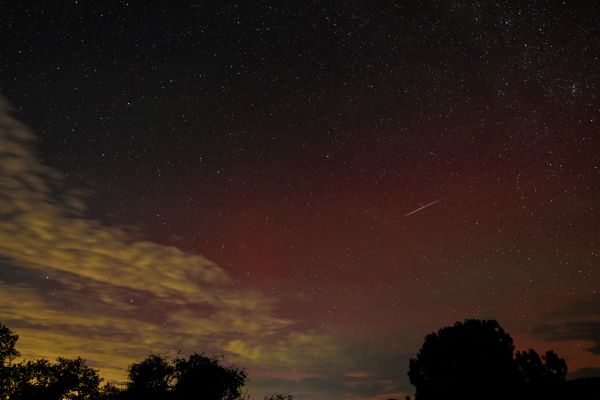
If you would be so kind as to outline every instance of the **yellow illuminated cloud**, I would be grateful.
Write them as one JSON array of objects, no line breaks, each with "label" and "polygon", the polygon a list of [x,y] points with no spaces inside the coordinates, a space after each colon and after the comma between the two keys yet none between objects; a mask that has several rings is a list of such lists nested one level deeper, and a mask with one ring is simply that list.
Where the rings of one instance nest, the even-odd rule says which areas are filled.
[{"label": "yellow illuminated cloud", "polygon": [[223,352],[242,365],[256,363],[262,365],[308,365],[319,359],[337,356],[334,341],[321,334],[293,332],[293,321],[275,316],[276,301],[257,291],[237,288],[223,269],[203,257],[146,241],[136,241],[123,230],[104,226],[97,221],[81,218],[82,201],[61,189],[59,173],[39,162],[32,152],[36,138],[8,113],[8,107],[3,102],[0,106],[0,266],[6,273],[0,279],[0,320],[13,328],[21,337],[18,346],[24,357],[84,357],[109,380],[123,381],[126,365],[152,352],[174,355],[178,352]]}]

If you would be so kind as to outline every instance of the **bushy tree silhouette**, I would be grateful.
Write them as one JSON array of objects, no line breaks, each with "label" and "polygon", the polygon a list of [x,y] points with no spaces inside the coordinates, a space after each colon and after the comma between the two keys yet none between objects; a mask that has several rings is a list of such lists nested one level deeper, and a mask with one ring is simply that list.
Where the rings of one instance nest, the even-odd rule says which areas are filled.
[{"label": "bushy tree silhouette", "polygon": [[518,351],[515,355],[515,361],[521,373],[523,380],[528,383],[550,384],[557,383],[564,381],[568,370],[567,365],[564,359],[559,357],[555,352],[550,350],[540,357],[535,350],[531,349],[527,351]]},{"label": "bushy tree silhouette", "polygon": [[16,343],[18,339],[18,335],[14,334],[8,327],[1,323],[0,324],[0,364],[5,365],[11,362],[15,358],[19,356],[19,353],[16,349]]},{"label": "bushy tree silhouette", "polygon": [[156,355],[152,355],[138,363],[132,364],[129,369],[129,380],[127,384],[126,398],[130,399],[171,400],[188,400],[201,398],[208,400],[235,400],[241,398],[241,391],[246,379],[246,372],[234,366],[222,366],[216,357],[211,358],[200,354],[193,354],[188,359],[180,358],[172,360]]},{"label": "bushy tree silhouette", "polygon": [[415,400],[442,399],[512,399],[555,398],[557,385],[564,381],[567,370],[566,362],[552,351],[548,351],[541,357],[533,350],[514,353],[514,345],[511,336],[502,329],[496,320],[476,320],[470,319],[463,322],[457,322],[451,327],[446,327],[426,336],[425,341],[416,358],[410,359],[408,375],[411,383],[416,387]]},{"label": "bushy tree silhouette", "polygon": [[567,369],[567,365],[564,359],[559,357],[554,351],[547,351],[544,355],[540,356],[535,350],[529,349],[528,351],[518,352],[515,355],[515,362],[521,374],[522,384],[521,396],[525,398],[558,398],[557,393],[561,390],[561,385],[565,380]]},{"label": "bushy tree silhouette", "polygon": [[246,377],[247,376],[245,371],[234,366],[222,366],[216,357],[211,358],[200,354],[193,354],[187,359],[179,358],[175,360],[176,382],[174,386],[173,391],[177,400],[185,400],[197,398],[197,393],[202,393],[202,398],[209,400],[235,400],[240,398],[241,394],[241,389],[245,383]]},{"label": "bushy tree silhouette", "polygon": [[102,387],[100,393],[99,400],[126,400],[126,392],[120,387],[114,385],[109,383]]},{"label": "bushy tree silhouette", "polygon": [[496,321],[467,320],[463,323],[458,322],[452,327],[446,327],[426,337],[425,342],[415,358],[409,360],[409,380],[416,388],[416,400],[423,400],[449,398],[476,399],[486,398],[491,399],[508,398],[513,385],[518,381],[518,370],[513,360],[514,347],[512,338],[502,329]]},{"label": "bushy tree silhouette", "polygon": [[20,362],[13,365],[12,361],[20,354],[16,349],[17,335],[4,325],[0,323],[0,400],[23,400],[40,399],[49,400],[96,400],[100,394],[99,387],[101,380],[96,371],[86,365],[84,360],[80,358],[73,360],[59,358],[54,364],[45,359]]},{"label": "bushy tree silhouette", "polygon": [[294,398],[294,396],[290,394],[276,393],[269,396],[265,396],[264,399],[265,400],[293,400]]},{"label": "bushy tree silhouette", "polygon": [[134,399],[161,400],[165,400],[169,398],[175,369],[172,362],[162,356],[156,355],[151,355],[141,361],[133,364],[128,368],[129,379],[127,383],[127,397]]},{"label": "bushy tree silhouette", "polygon": [[47,360],[37,360],[24,362],[14,366],[15,373],[13,377],[15,385],[10,400],[40,399],[51,400],[95,400],[99,398],[100,392],[99,386],[101,379],[95,370],[87,366],[81,358],[72,360],[59,358],[56,363],[52,363]]},{"label": "bushy tree silhouette", "polygon": [[19,356],[19,353],[16,349],[16,343],[19,337],[11,331],[8,327],[0,323],[0,400],[10,399],[8,398],[14,390],[15,380],[15,370],[11,363],[14,358]]},{"label": "bushy tree silhouette", "polygon": [[98,375],[97,371],[87,366],[81,358],[71,360],[59,357],[55,363],[44,359],[25,361],[13,365],[12,360],[19,355],[16,349],[17,336],[6,325],[0,324],[0,400],[165,400],[235,400],[243,398],[241,391],[247,378],[246,371],[235,366],[222,366],[218,357],[208,357],[202,354],[193,354],[188,358],[179,358],[172,360],[153,354],[138,362],[131,365],[128,369],[128,381],[123,389],[110,384],[100,387],[101,379]]},{"label": "bushy tree silhouette", "polygon": [[[564,383],[567,370],[566,361],[550,350],[541,356],[533,349],[515,353],[512,339],[495,320],[465,320],[426,336],[425,341],[417,356],[409,361],[409,379],[416,388],[415,400],[444,399],[555,399],[568,397]],[[100,387],[101,379],[96,371],[86,365],[84,360],[59,358],[54,363],[43,359],[12,363],[19,354],[16,349],[17,335],[0,322],[0,400],[196,400],[242,400],[241,392],[247,377],[245,370],[232,366],[222,366],[220,358],[194,354],[187,358],[168,359],[159,355],[151,355],[128,367],[128,381],[123,389],[111,384]],[[286,394],[275,394],[263,400],[292,400],[293,396]]]}]

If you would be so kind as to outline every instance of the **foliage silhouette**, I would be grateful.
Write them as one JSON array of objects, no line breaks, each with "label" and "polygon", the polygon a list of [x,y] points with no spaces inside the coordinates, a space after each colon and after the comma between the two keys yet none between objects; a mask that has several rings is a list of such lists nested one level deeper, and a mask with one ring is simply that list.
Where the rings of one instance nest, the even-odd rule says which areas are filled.
[{"label": "foliage silhouette", "polygon": [[552,384],[561,382],[565,380],[566,374],[568,369],[565,360],[559,357],[555,352],[550,350],[540,357],[535,350],[529,349],[528,351],[518,352],[515,355],[515,360],[518,367],[525,382],[535,384]]},{"label": "foliage silhouette", "polygon": [[540,357],[535,350],[529,349],[528,351],[518,352],[515,355],[515,362],[520,371],[523,382],[522,393],[522,397],[533,398],[538,397],[548,398],[559,397],[555,395],[561,390],[561,385],[565,380],[566,374],[568,369],[565,360],[561,358],[553,351],[548,351]]},{"label": "foliage silhouette", "polygon": [[8,399],[13,390],[14,382],[14,369],[11,365],[11,361],[15,358],[19,356],[19,352],[16,349],[16,343],[19,337],[11,331],[8,327],[0,323],[0,400]]},{"label": "foliage silhouette", "polygon": [[277,393],[269,396],[265,396],[264,399],[265,400],[294,400],[294,396],[290,394]]},{"label": "foliage silhouette", "polygon": [[137,363],[132,364],[129,368],[129,378],[125,395],[126,399],[175,400],[184,400],[201,398],[208,400],[235,400],[241,398],[241,390],[245,383],[247,372],[234,366],[222,366],[216,357],[211,358],[200,354],[192,354],[188,359],[180,358],[169,360],[158,355],[152,355]]},{"label": "foliage silhouette", "polygon": [[1,323],[0,324],[0,364],[4,365],[11,362],[12,360],[20,355],[16,348],[16,343],[18,339],[18,335],[14,334],[8,327]]},{"label": "foliage silhouette", "polygon": [[100,393],[99,400],[126,400],[126,394],[125,390],[110,383],[106,383],[101,389]]},{"label": "foliage silhouette", "polygon": [[33,399],[56,400],[95,400],[99,398],[100,392],[99,387],[101,380],[96,371],[86,365],[84,360],[80,358],[72,360],[60,358],[54,363],[44,359],[15,363],[11,362],[20,355],[16,349],[17,335],[4,325],[0,323],[0,400],[29,400]]},{"label": "foliage silhouette", "polygon": [[[444,399],[548,399],[570,398],[569,390],[595,389],[600,393],[600,385],[594,382],[571,382],[579,385],[566,385],[565,380],[567,369],[566,361],[551,350],[541,356],[534,350],[514,352],[513,339],[493,320],[476,320],[470,319],[441,329],[426,336],[425,341],[417,356],[409,361],[408,379],[416,388],[415,400]],[[0,322],[0,400],[30,400],[34,399],[55,400],[237,400],[243,398],[241,391],[247,379],[246,371],[235,366],[222,366],[220,358],[194,354],[187,358],[170,359],[154,354],[128,367],[128,380],[124,388],[109,384],[103,385],[97,371],[87,366],[84,360],[59,358],[54,362],[42,359],[13,363],[19,352],[15,349],[19,337]],[[294,400],[290,394],[273,394],[263,400]]]},{"label": "foliage silhouette", "polygon": [[510,383],[518,381],[518,370],[513,361],[514,344],[511,337],[494,321],[467,320],[463,323],[458,322],[452,327],[443,328],[427,336],[423,345],[416,358],[409,361],[409,380],[416,388],[416,399],[421,400],[447,398],[507,398]]},{"label": "foliage silhouette", "polygon": [[215,357],[210,358],[199,354],[193,354],[187,359],[179,358],[174,361],[176,382],[173,388],[176,400],[184,400],[196,398],[198,393],[202,393],[203,398],[209,400],[232,400],[239,399],[241,395],[241,388],[244,386],[247,376],[246,372],[242,369],[232,366],[221,366],[218,359]]},{"label": "foliage silhouette", "polygon": [[59,400],[65,399],[80,400],[94,400],[99,398],[100,392],[99,387],[101,379],[95,370],[85,365],[85,361],[80,358],[72,360],[59,358],[56,363],[52,363],[47,360],[37,360],[24,362],[14,366],[16,373],[16,384],[11,399],[36,399]]},{"label": "foliage silhouette", "polygon": [[174,376],[174,368],[171,362],[162,356],[156,355],[151,355],[140,362],[132,364],[128,370],[129,380],[127,383],[127,397],[132,399],[165,400],[169,398],[170,390]]},{"label": "foliage silhouette", "polygon": [[73,359],[58,358],[54,363],[44,359],[25,361],[18,363],[11,362],[20,355],[16,349],[18,337],[6,325],[0,324],[0,400],[174,400],[189,400],[193,399],[214,400],[235,400],[243,398],[241,391],[246,381],[247,374],[244,370],[234,366],[222,366],[218,358],[198,354],[194,354],[187,358],[168,359],[159,355],[151,355],[139,362],[132,364],[128,369],[128,381],[124,388],[108,384],[101,387],[101,379],[96,370],[87,366],[81,358]]},{"label": "foliage silhouette", "polygon": [[468,319],[463,322],[457,322],[451,327],[446,327],[426,336],[425,341],[416,358],[410,359],[408,375],[411,383],[416,387],[415,400],[451,398],[471,399],[544,398],[552,398],[558,385],[564,381],[567,370],[566,362],[550,350],[542,358],[533,350],[514,353],[514,345],[511,336],[502,329],[497,321]]}]

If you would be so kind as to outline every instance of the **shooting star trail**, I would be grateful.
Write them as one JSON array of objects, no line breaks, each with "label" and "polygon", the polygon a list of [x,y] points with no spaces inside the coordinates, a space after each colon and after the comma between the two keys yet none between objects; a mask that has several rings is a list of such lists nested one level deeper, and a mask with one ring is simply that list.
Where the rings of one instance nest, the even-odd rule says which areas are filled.
[{"label": "shooting star trail", "polygon": [[441,200],[439,199],[437,200],[436,200],[423,206],[416,209],[404,215],[406,216],[404,217],[409,216],[422,210],[426,208],[435,204]]}]

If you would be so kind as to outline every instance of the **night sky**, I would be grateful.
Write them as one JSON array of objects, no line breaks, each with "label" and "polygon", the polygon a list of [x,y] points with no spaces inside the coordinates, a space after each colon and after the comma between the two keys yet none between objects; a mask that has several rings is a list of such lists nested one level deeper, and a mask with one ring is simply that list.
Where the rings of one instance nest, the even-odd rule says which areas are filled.
[{"label": "night sky", "polygon": [[0,320],[20,335],[19,348],[24,357],[82,356],[108,380],[124,381],[126,365],[152,352],[173,356],[197,351],[218,354],[248,370],[252,396],[284,391],[303,399],[382,399],[414,393],[407,379],[408,358],[415,355],[427,333],[466,318],[495,318],[514,337],[517,349],[555,350],[568,361],[570,377],[600,375],[600,4],[593,1],[394,1],[124,2],[81,1],[55,2],[0,1],[0,207]]}]

